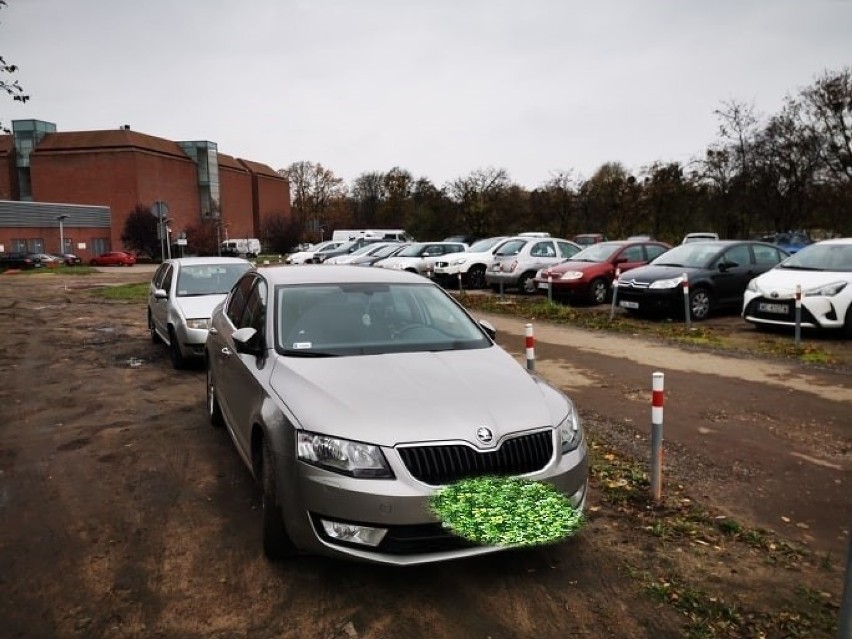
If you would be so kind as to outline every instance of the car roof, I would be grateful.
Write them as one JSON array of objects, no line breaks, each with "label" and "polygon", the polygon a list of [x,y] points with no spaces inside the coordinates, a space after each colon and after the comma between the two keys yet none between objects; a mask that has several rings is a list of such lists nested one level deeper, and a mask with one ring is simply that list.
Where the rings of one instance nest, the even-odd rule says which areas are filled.
[{"label": "car roof", "polygon": [[325,284],[348,283],[379,283],[426,284],[433,285],[430,280],[414,273],[390,269],[370,268],[347,265],[327,265],[312,264],[308,265],[296,265],[281,267],[263,267],[256,270],[272,285],[287,284]]},{"label": "car roof", "polygon": [[166,260],[166,262],[181,266],[196,265],[209,265],[235,263],[243,264],[249,262],[248,260],[242,258],[234,257],[206,256],[208,257],[196,257],[174,258]]}]

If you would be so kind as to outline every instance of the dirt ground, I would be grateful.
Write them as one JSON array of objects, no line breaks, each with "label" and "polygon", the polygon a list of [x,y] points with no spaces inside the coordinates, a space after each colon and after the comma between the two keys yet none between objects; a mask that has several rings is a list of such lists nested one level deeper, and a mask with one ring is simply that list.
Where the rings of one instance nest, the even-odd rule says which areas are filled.
[{"label": "dirt ground", "polygon": [[[417,568],[393,569],[308,557],[270,565],[261,555],[259,496],[225,432],[207,425],[203,368],[173,371],[163,346],[150,343],[142,302],[105,302],[90,294],[98,287],[149,279],[150,270],[110,269],[92,276],[0,275],[0,589],[0,637],[93,637],[492,638],[835,637],[852,509],[852,375],[849,371],[677,348],[641,339],[536,324],[536,370],[576,399],[596,458],[586,527],[576,538],[551,546]],[[660,369],[666,376],[664,504],[653,504],[629,479],[648,459],[651,373]],[[493,316],[503,347],[523,359],[523,321]],[[833,344],[843,354],[851,345]]]}]

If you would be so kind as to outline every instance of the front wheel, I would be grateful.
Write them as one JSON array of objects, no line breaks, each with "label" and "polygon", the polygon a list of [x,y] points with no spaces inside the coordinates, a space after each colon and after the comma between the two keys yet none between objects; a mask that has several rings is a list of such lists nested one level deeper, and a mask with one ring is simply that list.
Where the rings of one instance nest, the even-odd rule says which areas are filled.
[{"label": "front wheel", "polygon": [[481,265],[477,265],[470,268],[467,275],[468,283],[468,287],[472,289],[481,289],[486,287],[485,270],[485,266]]},{"label": "front wheel", "polygon": [[589,294],[590,301],[594,304],[601,304],[605,302],[609,293],[609,287],[606,280],[597,277],[590,285]]},{"label": "front wheel", "polygon": [[159,343],[160,339],[156,331],[155,327],[150,310],[149,309],[148,316],[148,326],[150,333],[151,343],[155,344]]},{"label": "front wheel", "polygon": [[295,554],[296,549],[286,532],[281,511],[274,462],[274,454],[265,439],[262,443],[262,459],[261,480],[263,493],[262,498],[262,532],[264,553],[269,560],[279,560]]},{"label": "front wheel", "polygon": [[180,369],[184,368],[186,364],[186,360],[181,351],[176,333],[173,327],[169,326],[169,352],[172,364],[174,369]]},{"label": "front wheel", "polygon": [[701,321],[705,319],[709,316],[712,304],[711,300],[711,296],[708,290],[702,287],[691,289],[689,296],[689,304],[692,320]]},{"label": "front wheel", "polygon": [[848,339],[852,339],[852,304],[850,304],[846,311],[844,326],[844,336]]}]

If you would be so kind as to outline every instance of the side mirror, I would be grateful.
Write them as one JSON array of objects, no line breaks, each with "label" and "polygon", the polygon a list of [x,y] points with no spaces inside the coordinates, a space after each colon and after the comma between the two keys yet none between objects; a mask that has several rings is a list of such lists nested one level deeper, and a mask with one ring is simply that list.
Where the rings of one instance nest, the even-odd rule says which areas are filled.
[{"label": "side mirror", "polygon": [[158,300],[163,300],[168,299],[168,293],[166,290],[162,289],[156,289],[154,292],[154,298]]},{"label": "side mirror", "polygon": [[237,352],[243,354],[247,354],[259,356],[264,352],[261,344],[259,344],[259,337],[256,329],[251,327],[245,327],[235,331],[232,335]]},{"label": "side mirror", "polygon": [[489,322],[485,320],[479,320],[479,324],[481,327],[491,339],[496,341],[496,330],[493,325]]},{"label": "side mirror", "polygon": [[723,261],[719,263],[719,269],[721,272],[725,272],[730,269],[739,266],[738,262],[728,261]]}]

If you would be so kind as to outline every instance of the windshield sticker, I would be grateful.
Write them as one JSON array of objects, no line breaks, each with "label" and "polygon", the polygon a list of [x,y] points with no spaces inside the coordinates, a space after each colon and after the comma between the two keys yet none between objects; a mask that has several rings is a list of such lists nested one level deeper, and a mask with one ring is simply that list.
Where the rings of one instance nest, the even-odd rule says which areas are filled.
[{"label": "windshield sticker", "polygon": [[304,349],[308,349],[312,348],[312,342],[296,342],[291,346],[295,350]]}]

